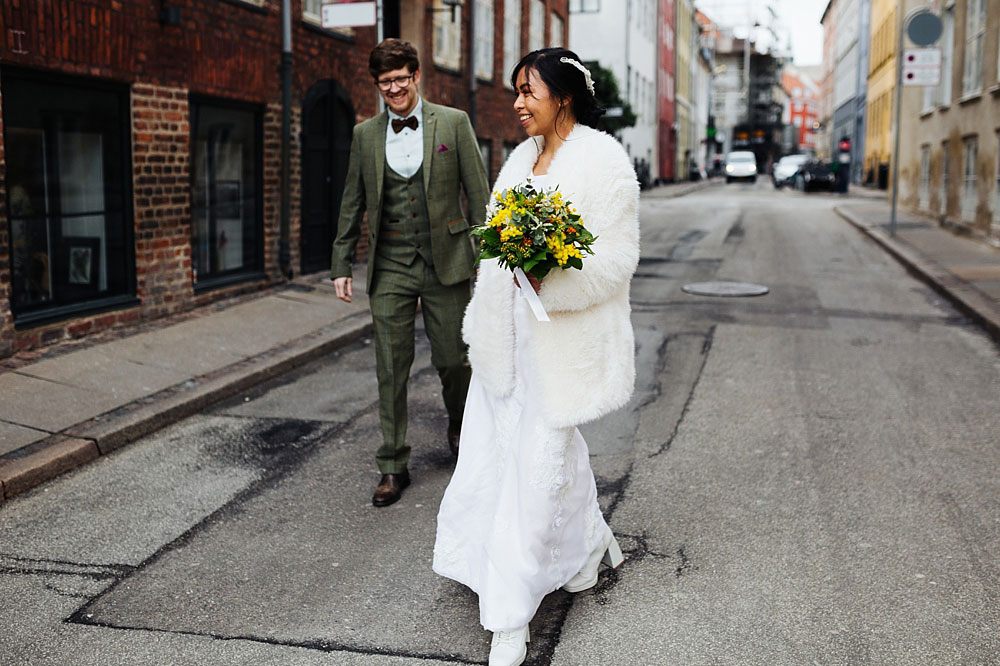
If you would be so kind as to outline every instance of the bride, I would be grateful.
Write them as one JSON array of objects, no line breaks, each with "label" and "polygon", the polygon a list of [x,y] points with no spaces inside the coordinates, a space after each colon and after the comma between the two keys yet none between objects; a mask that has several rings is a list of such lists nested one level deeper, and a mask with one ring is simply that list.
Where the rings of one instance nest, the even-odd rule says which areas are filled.
[{"label": "bride", "polygon": [[[519,284],[494,260],[484,260],[462,327],[473,371],[461,434],[458,463],[439,510],[433,571],[466,585],[478,594],[482,627],[494,633],[489,666],[515,666],[525,661],[530,622],[544,596],[559,588],[575,593],[595,586],[601,561],[617,567],[623,560],[619,547],[600,510],[587,447],[577,427],[624,405],[632,394],[635,371],[628,287],[639,258],[638,185],[628,156],[616,139],[593,128],[602,111],[594,99],[592,78],[575,53],[561,48],[545,48],[526,55],[514,68],[512,79],[517,95],[514,108],[529,138],[512,151],[494,186],[495,194],[529,180],[538,188],[558,187],[597,239],[581,270],[553,270],[541,282],[529,275],[530,284]],[[533,289],[551,319],[540,323],[527,305],[525,289]]]}]

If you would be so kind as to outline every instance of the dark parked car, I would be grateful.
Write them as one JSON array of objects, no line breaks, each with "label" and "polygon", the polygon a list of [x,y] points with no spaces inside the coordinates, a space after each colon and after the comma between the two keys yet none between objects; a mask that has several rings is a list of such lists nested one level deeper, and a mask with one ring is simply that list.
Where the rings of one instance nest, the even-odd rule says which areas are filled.
[{"label": "dark parked car", "polygon": [[817,160],[813,159],[802,164],[795,173],[792,180],[796,189],[803,192],[816,191],[816,190],[831,191],[835,189],[836,183],[836,176],[825,164]]},{"label": "dark parked car", "polygon": [[811,156],[804,154],[794,154],[781,157],[779,161],[772,167],[772,181],[775,188],[780,188],[785,185],[790,185],[794,183],[794,176],[801,165],[809,160]]}]

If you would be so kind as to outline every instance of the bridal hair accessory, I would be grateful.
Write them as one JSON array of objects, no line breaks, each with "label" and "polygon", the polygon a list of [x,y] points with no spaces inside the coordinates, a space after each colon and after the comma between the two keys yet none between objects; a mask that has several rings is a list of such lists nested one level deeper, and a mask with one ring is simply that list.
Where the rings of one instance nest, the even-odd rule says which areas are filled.
[{"label": "bridal hair accessory", "polygon": [[586,85],[591,95],[595,95],[595,90],[591,72],[577,60],[567,57],[561,57],[560,62],[569,64],[584,73]]}]

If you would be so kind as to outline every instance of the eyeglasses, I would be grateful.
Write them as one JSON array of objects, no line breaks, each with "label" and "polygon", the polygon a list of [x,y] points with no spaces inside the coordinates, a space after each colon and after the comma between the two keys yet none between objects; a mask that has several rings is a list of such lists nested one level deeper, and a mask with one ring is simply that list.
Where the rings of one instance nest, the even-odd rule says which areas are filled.
[{"label": "eyeglasses", "polygon": [[382,80],[377,80],[376,83],[377,87],[382,91],[389,91],[394,83],[398,88],[403,89],[407,88],[414,76],[414,74],[409,74],[411,75],[397,77],[392,79]]}]

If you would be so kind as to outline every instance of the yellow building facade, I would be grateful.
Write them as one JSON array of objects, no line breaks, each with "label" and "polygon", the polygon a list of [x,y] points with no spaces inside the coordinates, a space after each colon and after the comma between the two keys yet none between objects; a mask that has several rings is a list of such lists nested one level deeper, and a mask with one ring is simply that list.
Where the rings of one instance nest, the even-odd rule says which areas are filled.
[{"label": "yellow building facade", "polygon": [[896,63],[895,53],[897,45],[900,4],[898,0],[872,0],[871,10],[869,60],[866,99],[867,117],[864,153],[864,178],[866,182],[886,183],[891,169],[893,112],[895,95]]}]

